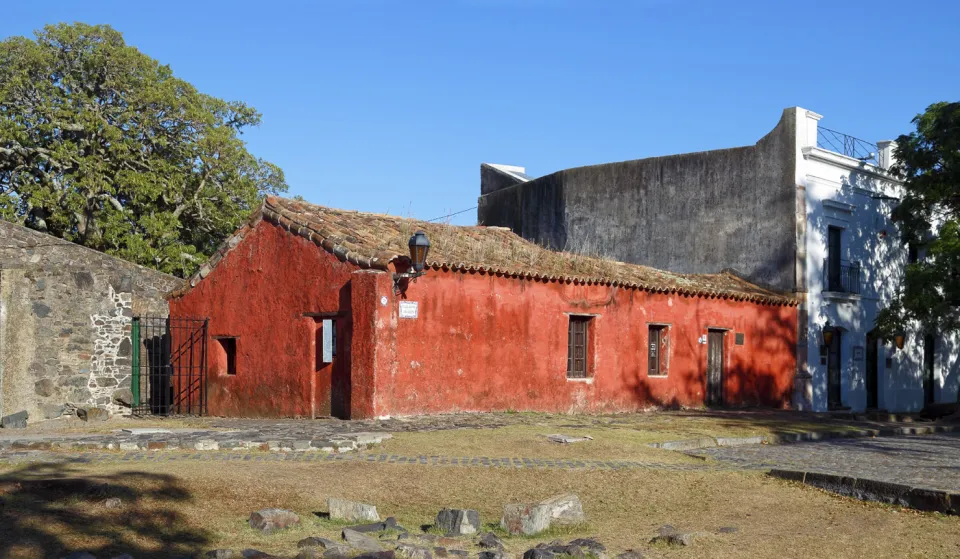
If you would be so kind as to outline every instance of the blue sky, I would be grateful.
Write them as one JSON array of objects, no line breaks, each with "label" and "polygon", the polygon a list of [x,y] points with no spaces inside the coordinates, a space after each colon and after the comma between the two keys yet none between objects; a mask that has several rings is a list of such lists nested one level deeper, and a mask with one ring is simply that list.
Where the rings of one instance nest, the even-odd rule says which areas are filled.
[{"label": "blue sky", "polygon": [[[797,104],[825,115],[821,125],[876,142],[910,130],[910,119],[933,101],[960,99],[960,2],[924,1],[817,2],[670,0],[605,1],[545,0],[344,1],[340,2],[166,0],[162,2],[48,0],[5,3],[0,21],[0,36],[28,35],[45,24],[66,21],[109,24],[123,32],[128,43],[166,64],[205,93],[249,103],[263,113],[263,125],[245,136],[252,152],[283,167],[292,192],[319,204],[428,219],[476,206],[481,161],[522,165],[535,177],[573,166],[752,144],[775,125],[783,108]],[[473,223],[473,211],[454,217],[453,223]]]}]

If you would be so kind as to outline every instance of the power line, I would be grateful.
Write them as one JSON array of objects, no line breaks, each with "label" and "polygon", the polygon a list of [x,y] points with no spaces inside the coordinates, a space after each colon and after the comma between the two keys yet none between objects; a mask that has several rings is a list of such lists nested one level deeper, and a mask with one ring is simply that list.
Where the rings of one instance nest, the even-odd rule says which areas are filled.
[{"label": "power line", "polygon": [[470,208],[466,209],[453,213],[427,220],[425,222],[433,222],[437,221],[462,214],[473,210],[477,209],[478,205]]}]

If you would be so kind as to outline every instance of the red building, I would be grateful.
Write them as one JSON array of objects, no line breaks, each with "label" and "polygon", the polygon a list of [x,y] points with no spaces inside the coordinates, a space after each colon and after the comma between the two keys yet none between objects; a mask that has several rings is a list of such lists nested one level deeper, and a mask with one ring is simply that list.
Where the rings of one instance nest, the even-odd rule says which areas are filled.
[{"label": "red building", "polygon": [[[463,411],[528,410],[563,412],[633,410],[656,405],[761,405],[781,407],[789,405],[796,364],[797,307],[793,298],[757,287],[731,274],[681,275],[625,263],[545,250],[499,227],[462,227],[326,208],[281,198],[271,198],[170,301],[171,317],[209,316],[208,412],[213,415],[259,417],[313,417],[329,415],[354,418]],[[432,241],[425,275],[412,282],[393,280],[410,266],[406,240],[419,229]]]}]

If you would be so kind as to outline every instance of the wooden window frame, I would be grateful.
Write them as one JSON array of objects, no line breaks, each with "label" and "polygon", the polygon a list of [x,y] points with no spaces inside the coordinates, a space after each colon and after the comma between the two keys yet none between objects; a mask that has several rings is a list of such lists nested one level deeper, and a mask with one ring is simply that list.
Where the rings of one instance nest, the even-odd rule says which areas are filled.
[{"label": "wooden window frame", "polygon": [[[579,382],[591,382],[593,378],[592,358],[593,354],[593,320],[596,315],[578,314],[568,314],[567,344],[568,350],[565,380]],[[583,352],[583,366],[582,377],[579,371],[575,371],[576,349],[574,337],[576,333],[574,332],[575,324],[582,324],[584,329],[583,333],[584,337],[582,346]]]},{"label": "wooden window frame", "polygon": [[[670,348],[670,336],[672,325],[663,323],[647,323],[647,343],[645,347],[646,359],[647,364],[646,368],[647,378],[667,378],[669,374]],[[657,337],[657,374],[651,374],[650,362],[651,356],[651,336],[654,331],[658,332]]]}]

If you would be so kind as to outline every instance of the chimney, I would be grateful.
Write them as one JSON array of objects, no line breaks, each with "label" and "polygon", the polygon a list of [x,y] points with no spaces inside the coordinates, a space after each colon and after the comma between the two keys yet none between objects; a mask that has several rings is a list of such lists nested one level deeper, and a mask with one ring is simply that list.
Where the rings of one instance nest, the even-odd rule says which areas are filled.
[{"label": "chimney", "polygon": [[894,151],[897,145],[896,141],[890,140],[877,141],[877,145],[879,150],[878,157],[878,163],[881,168],[888,171],[897,163],[894,155]]}]

